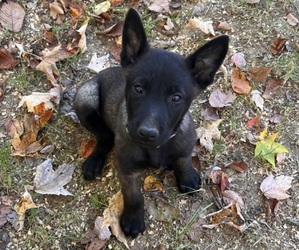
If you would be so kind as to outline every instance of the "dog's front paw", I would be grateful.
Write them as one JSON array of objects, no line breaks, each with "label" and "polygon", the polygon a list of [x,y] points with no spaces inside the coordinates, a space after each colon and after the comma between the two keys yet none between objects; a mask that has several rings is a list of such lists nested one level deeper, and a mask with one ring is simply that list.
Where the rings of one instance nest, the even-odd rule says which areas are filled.
[{"label": "dog's front paw", "polygon": [[196,170],[192,167],[191,170],[183,175],[177,176],[177,182],[179,190],[182,193],[186,193],[194,191],[199,189],[201,185],[201,179],[199,175]]},{"label": "dog's front paw", "polygon": [[104,160],[97,158],[99,157],[95,157],[92,155],[90,155],[85,161],[82,166],[83,176],[85,180],[91,181],[96,179],[96,177],[100,176],[101,173],[104,165]]},{"label": "dog's front paw", "polygon": [[134,238],[138,236],[139,233],[143,233],[145,229],[144,215],[143,212],[138,213],[138,212],[133,215],[126,215],[125,212],[122,216],[120,224],[123,231],[126,236],[130,236]]}]

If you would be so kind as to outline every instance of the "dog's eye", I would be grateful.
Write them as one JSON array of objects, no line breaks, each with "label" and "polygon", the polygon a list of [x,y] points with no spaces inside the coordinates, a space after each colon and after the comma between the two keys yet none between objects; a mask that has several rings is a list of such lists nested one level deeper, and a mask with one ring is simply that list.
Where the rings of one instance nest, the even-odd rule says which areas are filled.
[{"label": "dog's eye", "polygon": [[173,102],[177,102],[181,101],[182,97],[179,95],[177,94],[172,96],[172,100]]},{"label": "dog's eye", "polygon": [[135,92],[139,94],[142,94],[143,92],[143,87],[140,85],[135,85],[134,88]]}]

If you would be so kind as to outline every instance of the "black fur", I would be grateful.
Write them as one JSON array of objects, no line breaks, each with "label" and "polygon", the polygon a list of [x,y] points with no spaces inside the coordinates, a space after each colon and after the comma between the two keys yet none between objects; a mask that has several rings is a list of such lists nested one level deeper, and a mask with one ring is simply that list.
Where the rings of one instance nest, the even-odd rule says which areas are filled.
[{"label": "black fur", "polygon": [[200,175],[192,168],[191,153],[196,140],[196,134],[192,118],[188,110],[192,101],[200,91],[212,83],[215,74],[225,58],[228,48],[228,36],[221,36],[207,43],[186,58],[174,53],[149,47],[143,26],[138,14],[134,9],[130,9],[127,14],[124,25],[123,38],[123,46],[121,54],[121,67],[110,68],[100,72],[97,76],[86,82],[78,89],[74,103],[76,112],[83,126],[93,133],[97,141],[96,148],[83,165],[83,174],[85,179],[93,180],[101,174],[107,154],[114,144],[116,149],[116,164],[124,198],[124,210],[121,220],[121,225],[125,234],[134,237],[145,230],[144,217],[144,200],[140,189],[141,177],[145,169],[152,166],[161,167],[166,167],[174,171],[180,193],[200,189]]}]

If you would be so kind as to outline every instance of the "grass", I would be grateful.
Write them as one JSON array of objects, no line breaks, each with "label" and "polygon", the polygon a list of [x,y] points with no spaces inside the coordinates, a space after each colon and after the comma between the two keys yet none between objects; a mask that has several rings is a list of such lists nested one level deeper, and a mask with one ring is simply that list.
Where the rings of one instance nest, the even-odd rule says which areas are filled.
[{"label": "grass", "polygon": [[9,142],[3,142],[2,144],[1,142],[0,153],[0,164],[1,168],[0,181],[1,189],[6,190],[4,189],[9,189],[12,187],[13,171],[14,169],[11,163],[10,157],[11,151],[11,147],[9,144]]}]

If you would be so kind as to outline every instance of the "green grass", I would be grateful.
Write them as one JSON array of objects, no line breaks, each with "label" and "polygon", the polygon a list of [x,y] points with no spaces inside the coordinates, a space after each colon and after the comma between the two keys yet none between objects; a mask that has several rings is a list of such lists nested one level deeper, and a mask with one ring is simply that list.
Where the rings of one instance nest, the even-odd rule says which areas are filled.
[{"label": "green grass", "polygon": [[9,144],[9,142],[2,142],[0,148],[0,167],[1,165],[0,184],[2,190],[2,188],[4,189],[11,188],[12,185],[13,173],[14,168],[11,163],[10,157],[11,151],[11,147]]}]

